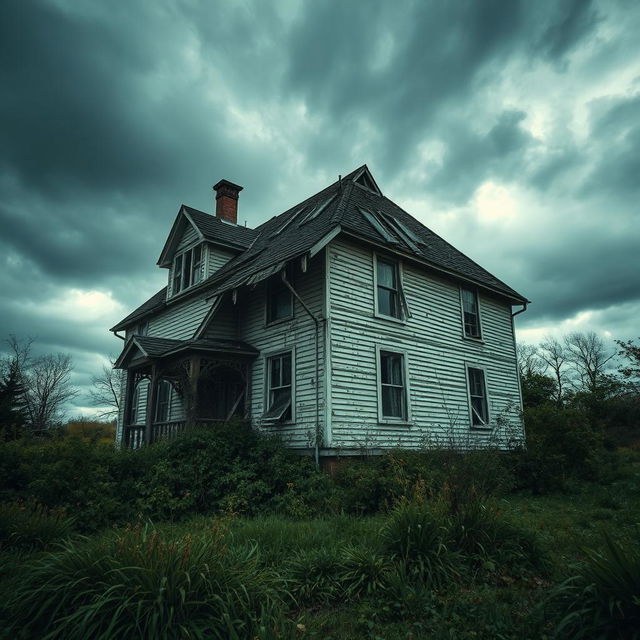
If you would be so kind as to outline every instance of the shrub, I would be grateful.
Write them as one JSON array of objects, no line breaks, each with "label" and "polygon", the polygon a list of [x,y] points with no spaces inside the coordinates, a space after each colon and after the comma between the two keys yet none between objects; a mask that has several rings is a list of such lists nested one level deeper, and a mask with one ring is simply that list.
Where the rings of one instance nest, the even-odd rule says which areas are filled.
[{"label": "shrub", "polygon": [[257,568],[254,548],[243,548],[232,553],[226,545],[224,528],[218,523],[199,536],[164,537],[152,527],[137,527],[91,540],[66,543],[62,551],[40,557],[25,569],[23,579],[7,606],[13,612],[15,630],[21,629],[35,637],[106,640],[112,638],[246,638],[287,637],[287,623],[282,613],[282,603],[274,588],[276,584],[264,571]]},{"label": "shrub", "polygon": [[417,580],[427,582],[435,587],[441,587],[457,575],[458,556],[450,552],[446,545],[447,533],[447,526],[446,514],[438,504],[430,503],[422,503],[414,501],[401,503],[391,513],[381,533],[386,551],[406,567]]},{"label": "shrub", "polygon": [[560,618],[556,628],[556,637],[571,638],[640,638],[640,548],[637,541],[616,542],[605,533],[601,550],[586,550],[587,560],[580,567],[578,572],[553,591],[548,602],[548,608]]},{"label": "shrub", "polygon": [[62,509],[51,509],[37,503],[15,502],[0,504],[0,548],[18,548],[34,550],[47,548],[53,543],[61,540],[70,536],[73,529],[73,522]]},{"label": "shrub", "polygon": [[298,552],[290,559],[285,568],[286,575],[293,595],[301,603],[312,603],[327,604],[338,599],[342,594],[342,588],[340,583],[341,567],[340,549],[334,547],[321,547]]}]

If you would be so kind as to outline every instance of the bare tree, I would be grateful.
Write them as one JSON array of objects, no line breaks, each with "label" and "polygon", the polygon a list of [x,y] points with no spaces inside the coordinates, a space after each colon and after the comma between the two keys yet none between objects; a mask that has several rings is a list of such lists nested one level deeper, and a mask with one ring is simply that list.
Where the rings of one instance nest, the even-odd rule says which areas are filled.
[{"label": "bare tree", "polygon": [[581,386],[582,390],[595,394],[601,387],[606,378],[606,366],[615,355],[614,351],[607,349],[603,340],[594,332],[581,333],[573,332],[565,337],[566,358],[573,366]]},{"label": "bare tree", "polygon": [[530,344],[517,344],[517,356],[519,369],[521,378],[527,378],[535,374],[543,375],[545,371],[546,367],[545,362],[541,359],[538,347]]},{"label": "bare tree", "polygon": [[21,385],[24,390],[22,399],[28,427],[35,430],[46,429],[62,419],[65,403],[73,399],[78,393],[76,389],[72,387],[70,378],[72,369],[72,361],[70,356],[65,354],[49,354],[33,358],[32,353],[33,338],[20,339],[12,334],[7,341],[11,354],[8,360],[15,363]]},{"label": "bare tree", "polygon": [[568,371],[568,352],[560,341],[548,335],[540,344],[539,349],[539,356],[550,372],[556,384],[556,399],[557,404],[561,404],[567,383],[569,382]]},{"label": "bare tree", "polygon": [[118,415],[120,405],[119,398],[123,374],[122,370],[113,368],[114,362],[113,358],[110,358],[110,364],[102,367],[100,374],[92,377],[92,387],[89,392],[93,405],[101,409],[97,414],[98,417],[112,419]]}]

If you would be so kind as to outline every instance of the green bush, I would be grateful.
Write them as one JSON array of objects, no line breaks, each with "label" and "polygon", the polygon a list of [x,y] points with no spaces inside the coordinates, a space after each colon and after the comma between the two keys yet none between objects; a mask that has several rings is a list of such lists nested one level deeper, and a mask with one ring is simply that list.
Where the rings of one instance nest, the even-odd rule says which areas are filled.
[{"label": "green bush", "polygon": [[565,489],[570,479],[593,480],[598,479],[603,467],[604,454],[603,435],[591,425],[587,415],[578,409],[557,407],[556,405],[547,404],[542,406],[527,409],[524,414],[526,434],[526,449],[513,453],[513,462],[517,479],[517,486],[538,493]]},{"label": "green bush", "polygon": [[62,509],[52,509],[40,504],[29,502],[0,503],[0,549],[15,548],[34,550],[47,548],[53,543],[61,540],[70,536],[73,530],[73,522]]},{"label": "green bush", "polygon": [[601,550],[586,550],[587,559],[579,568],[578,572],[553,591],[548,602],[548,608],[559,620],[556,629],[556,637],[571,638],[635,639],[640,638],[640,549],[637,538],[624,542],[615,541],[605,533]]},{"label": "green bush", "polygon": [[43,555],[26,567],[21,583],[6,605],[14,617],[14,628],[33,637],[71,640],[125,638],[221,638],[288,637],[289,624],[283,616],[282,585],[257,565],[254,548],[228,549],[224,526],[214,522],[213,527],[197,536],[164,536],[151,527],[136,527],[117,533],[79,542],[68,542],[62,551]]}]

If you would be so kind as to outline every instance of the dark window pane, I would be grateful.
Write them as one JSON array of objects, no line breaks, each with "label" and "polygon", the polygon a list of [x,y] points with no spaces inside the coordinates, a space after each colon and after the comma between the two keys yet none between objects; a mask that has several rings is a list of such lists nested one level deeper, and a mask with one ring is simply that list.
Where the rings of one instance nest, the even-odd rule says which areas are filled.
[{"label": "dark window pane", "polygon": [[403,404],[404,394],[404,389],[397,387],[386,387],[382,386],[382,413],[384,417],[403,418],[405,417]]},{"label": "dark window pane", "polygon": [[377,277],[378,285],[393,289],[397,289],[397,264],[384,262],[378,259],[377,264]]},{"label": "dark window pane", "polygon": [[291,317],[293,314],[292,295],[288,288],[278,278],[271,281],[269,288],[268,309],[267,317],[269,322]]},{"label": "dark window pane", "polygon": [[270,381],[271,387],[278,387],[282,386],[281,375],[281,358],[277,357],[271,359],[271,377]]},{"label": "dark window pane", "polygon": [[291,356],[292,355],[288,354],[282,357],[282,384],[283,386],[287,385],[291,385]]},{"label": "dark window pane", "polygon": [[380,314],[394,317],[399,317],[398,294],[394,291],[382,288],[378,288],[378,311]]},{"label": "dark window pane", "polygon": [[183,288],[189,287],[191,283],[191,251],[187,251],[187,252],[183,254]]},{"label": "dark window pane", "polygon": [[462,293],[464,324],[465,335],[469,337],[480,337],[480,331],[478,307],[477,295],[476,292],[468,289],[463,289]]},{"label": "dark window pane", "polygon": [[403,379],[402,368],[403,356],[400,354],[394,354],[385,352],[381,352],[381,380],[382,384],[403,385]]}]

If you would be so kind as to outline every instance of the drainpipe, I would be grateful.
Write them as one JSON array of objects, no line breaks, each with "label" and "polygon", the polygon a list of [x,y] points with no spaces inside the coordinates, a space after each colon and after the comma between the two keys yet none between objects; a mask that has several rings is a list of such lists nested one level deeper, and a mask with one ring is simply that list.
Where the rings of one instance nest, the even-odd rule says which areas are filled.
[{"label": "drainpipe", "polygon": [[286,269],[281,270],[281,279],[285,285],[315,323],[315,385],[316,389],[315,398],[316,420],[315,449],[315,459],[316,467],[319,468],[319,442],[320,428],[319,405],[319,392],[320,388],[319,379],[319,341],[320,321],[313,313],[305,303],[286,278]]},{"label": "drainpipe", "polygon": [[528,307],[528,302],[524,302],[526,303],[523,303],[523,308],[511,314],[512,319],[513,318],[518,315],[526,311]]},{"label": "drainpipe", "polygon": [[113,331],[114,335],[118,338],[124,341],[126,341],[126,338],[118,334],[117,331]]}]

